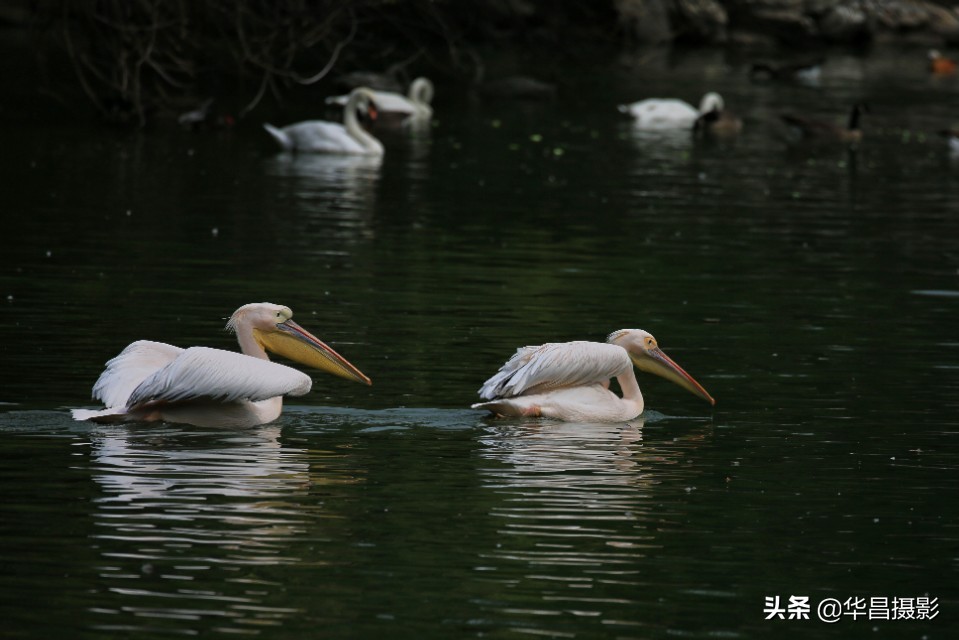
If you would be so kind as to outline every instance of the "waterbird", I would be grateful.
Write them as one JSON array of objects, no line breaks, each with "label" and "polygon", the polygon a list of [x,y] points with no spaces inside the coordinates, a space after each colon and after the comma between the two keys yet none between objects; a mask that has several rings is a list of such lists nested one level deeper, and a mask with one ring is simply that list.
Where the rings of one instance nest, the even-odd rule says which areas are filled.
[{"label": "waterbird", "polygon": [[[405,119],[410,118],[426,119],[431,117],[433,112],[431,105],[434,94],[434,85],[427,77],[417,77],[410,85],[406,96],[395,92],[370,90],[372,104],[375,108],[378,115],[385,116],[395,115]],[[347,105],[350,95],[331,96],[326,99],[327,104]]]},{"label": "waterbird", "polygon": [[251,426],[271,422],[281,415],[284,395],[303,396],[312,389],[311,376],[293,368],[268,360],[268,351],[346,379],[370,385],[370,379],[334,350],[292,320],[293,313],[289,307],[264,302],[241,305],[230,318],[225,328],[236,334],[241,353],[205,347],[181,348],[164,343],[144,340],[135,341],[110,361],[94,385],[92,396],[107,405],[103,410],[73,409],[73,419],[99,422],[162,421],[207,426]]},{"label": "waterbird", "polygon": [[[633,367],[662,377],[684,388],[714,405],[715,401],[700,384],[664,353],[652,335],[640,329],[622,329],[609,334],[606,343],[578,341],[521,347],[478,391],[480,398],[487,401],[471,405],[475,409],[486,409],[497,415],[512,416],[545,417],[568,421],[599,422],[617,422],[631,420],[644,412],[644,401]],[[623,394],[621,398],[609,390],[611,378],[616,378]]]},{"label": "waterbird", "polygon": [[693,132],[716,136],[731,136],[737,134],[742,130],[743,124],[742,120],[733,113],[725,108],[724,102],[718,94],[712,94],[716,97],[709,103],[709,109],[698,116],[693,125]]},{"label": "waterbird", "polygon": [[659,130],[676,129],[691,129],[699,117],[716,109],[721,111],[724,105],[722,98],[717,92],[710,92],[703,96],[698,110],[691,105],[682,100],[673,98],[651,98],[627,104],[618,105],[618,110],[633,117],[635,126],[639,128]]},{"label": "waterbird", "polygon": [[949,149],[952,154],[959,154],[959,129],[945,129],[939,131],[939,135],[945,139]]},{"label": "waterbird", "polygon": [[855,144],[861,141],[863,136],[860,119],[863,113],[868,113],[868,106],[861,102],[853,105],[850,112],[848,123],[846,127],[833,123],[818,120],[792,114],[782,114],[780,117],[795,138],[806,140],[835,141]]},{"label": "waterbird", "polygon": [[957,69],[957,63],[944,55],[937,49],[930,49],[927,54],[929,70],[934,74],[941,75],[950,75],[955,73]]},{"label": "waterbird", "polygon": [[267,123],[263,126],[285,151],[382,156],[384,152],[383,144],[360,126],[356,111],[361,110],[375,117],[374,100],[374,91],[361,87],[353,90],[350,94],[344,109],[343,124],[320,120],[305,121],[279,128]]},{"label": "waterbird", "polygon": [[749,72],[749,78],[754,81],[777,81],[796,82],[813,85],[819,82],[825,58],[820,56],[814,59],[775,64],[764,62],[758,62],[751,65]]}]

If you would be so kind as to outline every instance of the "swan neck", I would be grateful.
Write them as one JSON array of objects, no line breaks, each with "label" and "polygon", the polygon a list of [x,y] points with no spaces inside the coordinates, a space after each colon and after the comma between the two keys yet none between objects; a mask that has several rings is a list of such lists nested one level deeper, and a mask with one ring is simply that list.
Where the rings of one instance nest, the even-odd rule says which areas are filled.
[{"label": "swan neck", "polygon": [[350,96],[344,111],[344,124],[350,136],[357,140],[363,147],[369,150],[378,150],[381,146],[379,142],[361,126],[356,115],[360,102],[367,98],[358,91],[354,91]]}]

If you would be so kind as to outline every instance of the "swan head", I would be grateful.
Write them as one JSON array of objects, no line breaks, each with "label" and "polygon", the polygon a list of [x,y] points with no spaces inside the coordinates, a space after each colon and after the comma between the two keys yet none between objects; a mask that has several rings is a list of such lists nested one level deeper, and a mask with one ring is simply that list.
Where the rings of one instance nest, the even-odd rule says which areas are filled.
[{"label": "swan head", "polygon": [[713,92],[709,92],[703,96],[700,103],[699,110],[702,115],[713,111],[722,111],[724,108],[724,102],[720,94]]},{"label": "swan head", "polygon": [[639,369],[666,379],[714,405],[715,401],[699,383],[661,350],[655,338],[649,333],[640,329],[622,329],[612,333],[607,337],[607,342],[621,347],[626,350],[633,364]]},{"label": "swan head", "polygon": [[326,344],[291,320],[293,313],[289,307],[265,302],[244,305],[234,312],[226,325],[227,329],[240,335],[250,335],[263,350],[278,354],[304,365],[322,370],[337,376],[370,385],[371,380],[357,368]]}]

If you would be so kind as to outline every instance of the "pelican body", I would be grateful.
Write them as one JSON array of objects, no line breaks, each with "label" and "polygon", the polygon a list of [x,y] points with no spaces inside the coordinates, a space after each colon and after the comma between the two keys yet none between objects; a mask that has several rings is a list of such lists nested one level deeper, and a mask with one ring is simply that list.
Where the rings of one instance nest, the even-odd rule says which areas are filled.
[{"label": "pelican body", "polygon": [[653,98],[618,106],[618,111],[633,116],[635,127],[652,130],[692,129],[699,117],[710,112],[723,109],[723,102],[719,93],[711,92],[703,96],[698,110],[691,105],[682,100],[670,98]]},{"label": "pelican body", "polygon": [[357,113],[358,108],[369,113],[374,91],[364,88],[357,88],[352,91],[344,109],[343,124],[320,120],[305,121],[279,128],[265,122],[263,126],[285,151],[380,156],[384,154],[383,145],[373,136],[362,128],[358,120]]},{"label": "pelican body", "polygon": [[[502,416],[548,417],[565,421],[598,422],[618,422],[631,420],[642,413],[645,405],[633,367],[661,376],[713,404],[714,400],[701,385],[663,352],[652,335],[640,329],[625,329],[610,333],[606,343],[579,341],[521,347],[478,391],[484,402],[473,404],[472,408],[485,409]],[[622,398],[608,389],[611,378],[616,378],[622,391]]]},{"label": "pelican body", "polygon": [[[404,118],[430,118],[433,114],[431,103],[434,96],[434,86],[428,78],[419,77],[412,82],[406,96],[394,92],[370,90],[371,102],[378,115],[388,116],[392,114]],[[327,97],[327,103],[333,103],[343,105],[348,105],[349,95]]]},{"label": "pelican body", "polygon": [[266,351],[272,351],[307,366],[314,367],[344,378],[370,385],[370,379],[326,344],[291,320],[292,311],[287,307],[265,302],[243,305],[228,320],[227,329],[235,332],[242,353],[204,347],[179,348],[165,343],[142,340],[132,343],[110,361],[94,385],[92,396],[107,405],[103,410],[73,409],[74,419],[100,422],[155,421],[177,422],[205,426],[251,426],[271,422],[281,415],[284,395],[302,396],[308,393],[313,385],[310,376],[293,368],[270,361]]}]

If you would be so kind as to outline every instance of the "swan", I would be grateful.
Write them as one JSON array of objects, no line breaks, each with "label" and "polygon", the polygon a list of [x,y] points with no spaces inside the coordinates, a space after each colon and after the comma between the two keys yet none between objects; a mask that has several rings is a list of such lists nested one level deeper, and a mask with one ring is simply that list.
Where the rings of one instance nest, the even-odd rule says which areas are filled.
[{"label": "swan", "polygon": [[670,98],[652,98],[628,104],[618,105],[618,110],[633,117],[638,128],[658,130],[679,129],[691,129],[700,116],[710,112],[717,108],[721,111],[723,106],[723,101],[720,95],[714,91],[703,95],[698,111],[691,105],[682,100]]},{"label": "swan", "polygon": [[384,155],[384,148],[379,141],[361,127],[357,118],[357,110],[370,111],[374,92],[365,88],[356,88],[350,94],[344,110],[343,124],[319,120],[305,121],[278,128],[267,123],[263,125],[284,150],[291,151],[378,156]]},{"label": "swan", "polygon": [[[406,96],[394,92],[370,90],[372,104],[378,115],[396,114],[405,118],[431,118],[433,111],[431,105],[434,94],[434,85],[428,78],[418,77],[411,83]],[[350,95],[330,96],[325,102],[334,104],[347,105]]]}]

